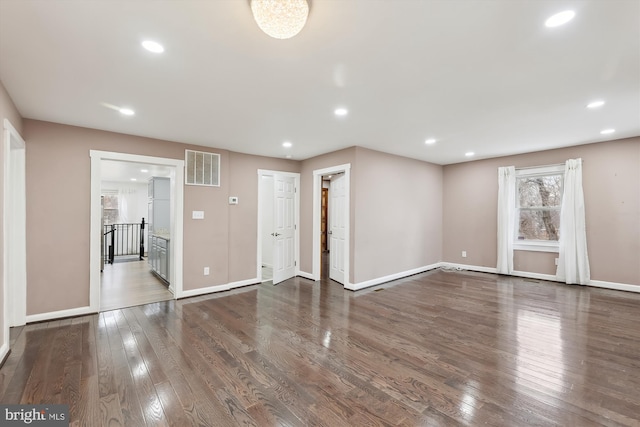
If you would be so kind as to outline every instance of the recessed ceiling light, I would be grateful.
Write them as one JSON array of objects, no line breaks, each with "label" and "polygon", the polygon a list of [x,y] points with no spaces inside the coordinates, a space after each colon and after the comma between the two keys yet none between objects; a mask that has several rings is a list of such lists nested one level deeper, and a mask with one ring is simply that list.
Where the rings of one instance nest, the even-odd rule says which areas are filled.
[{"label": "recessed ceiling light", "polygon": [[575,12],[571,10],[567,10],[556,14],[548,18],[545,22],[545,27],[555,27],[560,26],[568,22],[574,18]]},{"label": "recessed ceiling light", "polygon": [[136,178],[132,178],[129,180],[133,181],[137,181],[137,179]]},{"label": "recessed ceiling light", "polygon": [[465,155],[467,157],[471,157],[475,155],[475,153],[473,152],[466,152]]},{"label": "recessed ceiling light", "polygon": [[605,102],[601,100],[596,100],[598,101],[593,101],[588,104],[587,107],[588,108],[592,109],[600,107],[604,105],[605,103]]},{"label": "recessed ceiling light", "polygon": [[334,112],[335,115],[341,117],[345,116],[348,114],[348,110],[345,108],[341,107],[335,109]]},{"label": "recessed ceiling light", "polygon": [[282,143],[282,146],[286,148],[288,148],[292,147],[292,143],[288,141],[286,141]]},{"label": "recessed ceiling light", "polygon": [[149,171],[146,169],[141,169],[140,171],[143,173],[147,173]]},{"label": "recessed ceiling light", "polygon": [[431,138],[429,140],[428,138],[425,142],[425,144],[433,144],[437,141],[435,139]]},{"label": "recessed ceiling light", "polygon": [[130,116],[135,114],[135,113],[132,109],[126,108],[120,108],[119,111],[121,114]]},{"label": "recessed ceiling light", "polygon": [[615,129],[604,129],[606,130],[602,130],[600,133],[604,135],[609,134],[611,134],[615,132]]},{"label": "recessed ceiling light", "polygon": [[154,53],[160,53],[164,52],[164,47],[160,44],[156,42],[148,40],[146,40],[142,42],[142,46],[147,50]]}]

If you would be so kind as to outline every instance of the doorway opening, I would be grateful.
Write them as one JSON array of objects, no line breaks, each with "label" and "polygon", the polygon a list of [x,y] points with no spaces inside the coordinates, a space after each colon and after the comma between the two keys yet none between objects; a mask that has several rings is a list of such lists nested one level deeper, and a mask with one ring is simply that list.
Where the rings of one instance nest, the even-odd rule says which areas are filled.
[{"label": "doorway opening", "polygon": [[[182,253],[184,160],[179,160],[91,150],[91,183],[90,304],[91,310],[102,311],[177,298],[182,295]],[[165,188],[161,203],[155,200],[154,183],[161,179]],[[160,220],[157,210],[163,212]],[[161,265],[159,259],[165,260]]]},{"label": "doorway opening", "polygon": [[258,170],[258,228],[257,277],[262,282],[276,284],[293,277],[299,274],[299,191],[300,174],[296,173],[262,170]]},{"label": "doorway opening", "polygon": [[329,255],[329,227],[328,208],[329,196],[330,182],[332,175],[322,176],[321,200],[320,227],[321,255],[322,257],[320,268],[321,272],[321,280],[329,279],[328,259]]},{"label": "doorway opening", "polygon": [[[108,160],[101,161],[102,238],[101,251],[100,311],[104,311],[173,299],[174,295],[169,286],[167,271],[168,264],[167,242],[171,240],[170,229],[170,183],[171,167],[164,165]],[[156,236],[160,234],[164,237],[161,241]]]},{"label": "doorway opening", "polygon": [[322,175],[322,181],[320,213],[321,221],[320,228],[321,254],[322,252],[320,271],[321,280],[332,280],[344,285],[344,248],[347,243],[347,239],[345,231],[346,215],[344,203],[345,191],[345,181],[344,172]]},{"label": "doorway opening", "polygon": [[4,170],[3,203],[4,208],[3,229],[3,263],[4,267],[2,280],[3,290],[3,329],[0,333],[2,340],[0,344],[0,359],[9,351],[9,328],[26,324],[26,190],[25,171],[26,167],[25,148],[25,142],[10,122],[4,118],[3,147]]},{"label": "doorway opening", "polygon": [[350,263],[350,236],[350,164],[346,164],[314,171],[313,192],[313,256],[312,275],[314,280],[320,280],[326,277],[341,284],[346,288],[350,289],[349,279]]}]

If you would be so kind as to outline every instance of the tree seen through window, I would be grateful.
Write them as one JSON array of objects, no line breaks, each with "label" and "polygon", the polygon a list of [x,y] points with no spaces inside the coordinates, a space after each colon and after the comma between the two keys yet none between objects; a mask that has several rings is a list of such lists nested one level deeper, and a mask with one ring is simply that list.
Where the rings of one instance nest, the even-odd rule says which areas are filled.
[{"label": "tree seen through window", "polygon": [[558,241],[560,230],[560,212],[562,197],[563,176],[559,174],[539,176],[525,176],[517,179],[518,227],[518,240],[531,240]]}]

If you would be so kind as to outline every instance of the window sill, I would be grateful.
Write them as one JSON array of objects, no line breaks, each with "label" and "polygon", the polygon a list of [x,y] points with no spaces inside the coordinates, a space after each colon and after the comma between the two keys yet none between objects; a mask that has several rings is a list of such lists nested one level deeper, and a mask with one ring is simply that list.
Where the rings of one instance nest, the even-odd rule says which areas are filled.
[{"label": "window sill", "polygon": [[525,251],[551,252],[559,253],[559,244],[556,242],[530,241],[516,241],[513,246],[514,250]]}]

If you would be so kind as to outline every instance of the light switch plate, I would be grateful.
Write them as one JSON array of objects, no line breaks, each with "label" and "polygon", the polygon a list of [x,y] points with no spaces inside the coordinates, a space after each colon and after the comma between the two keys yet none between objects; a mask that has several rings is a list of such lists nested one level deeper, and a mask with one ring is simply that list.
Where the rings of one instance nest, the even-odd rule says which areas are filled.
[{"label": "light switch plate", "polygon": [[239,198],[236,196],[232,196],[230,197],[229,198],[229,204],[238,204],[239,202]]},{"label": "light switch plate", "polygon": [[192,219],[204,219],[204,211],[192,211]]}]

